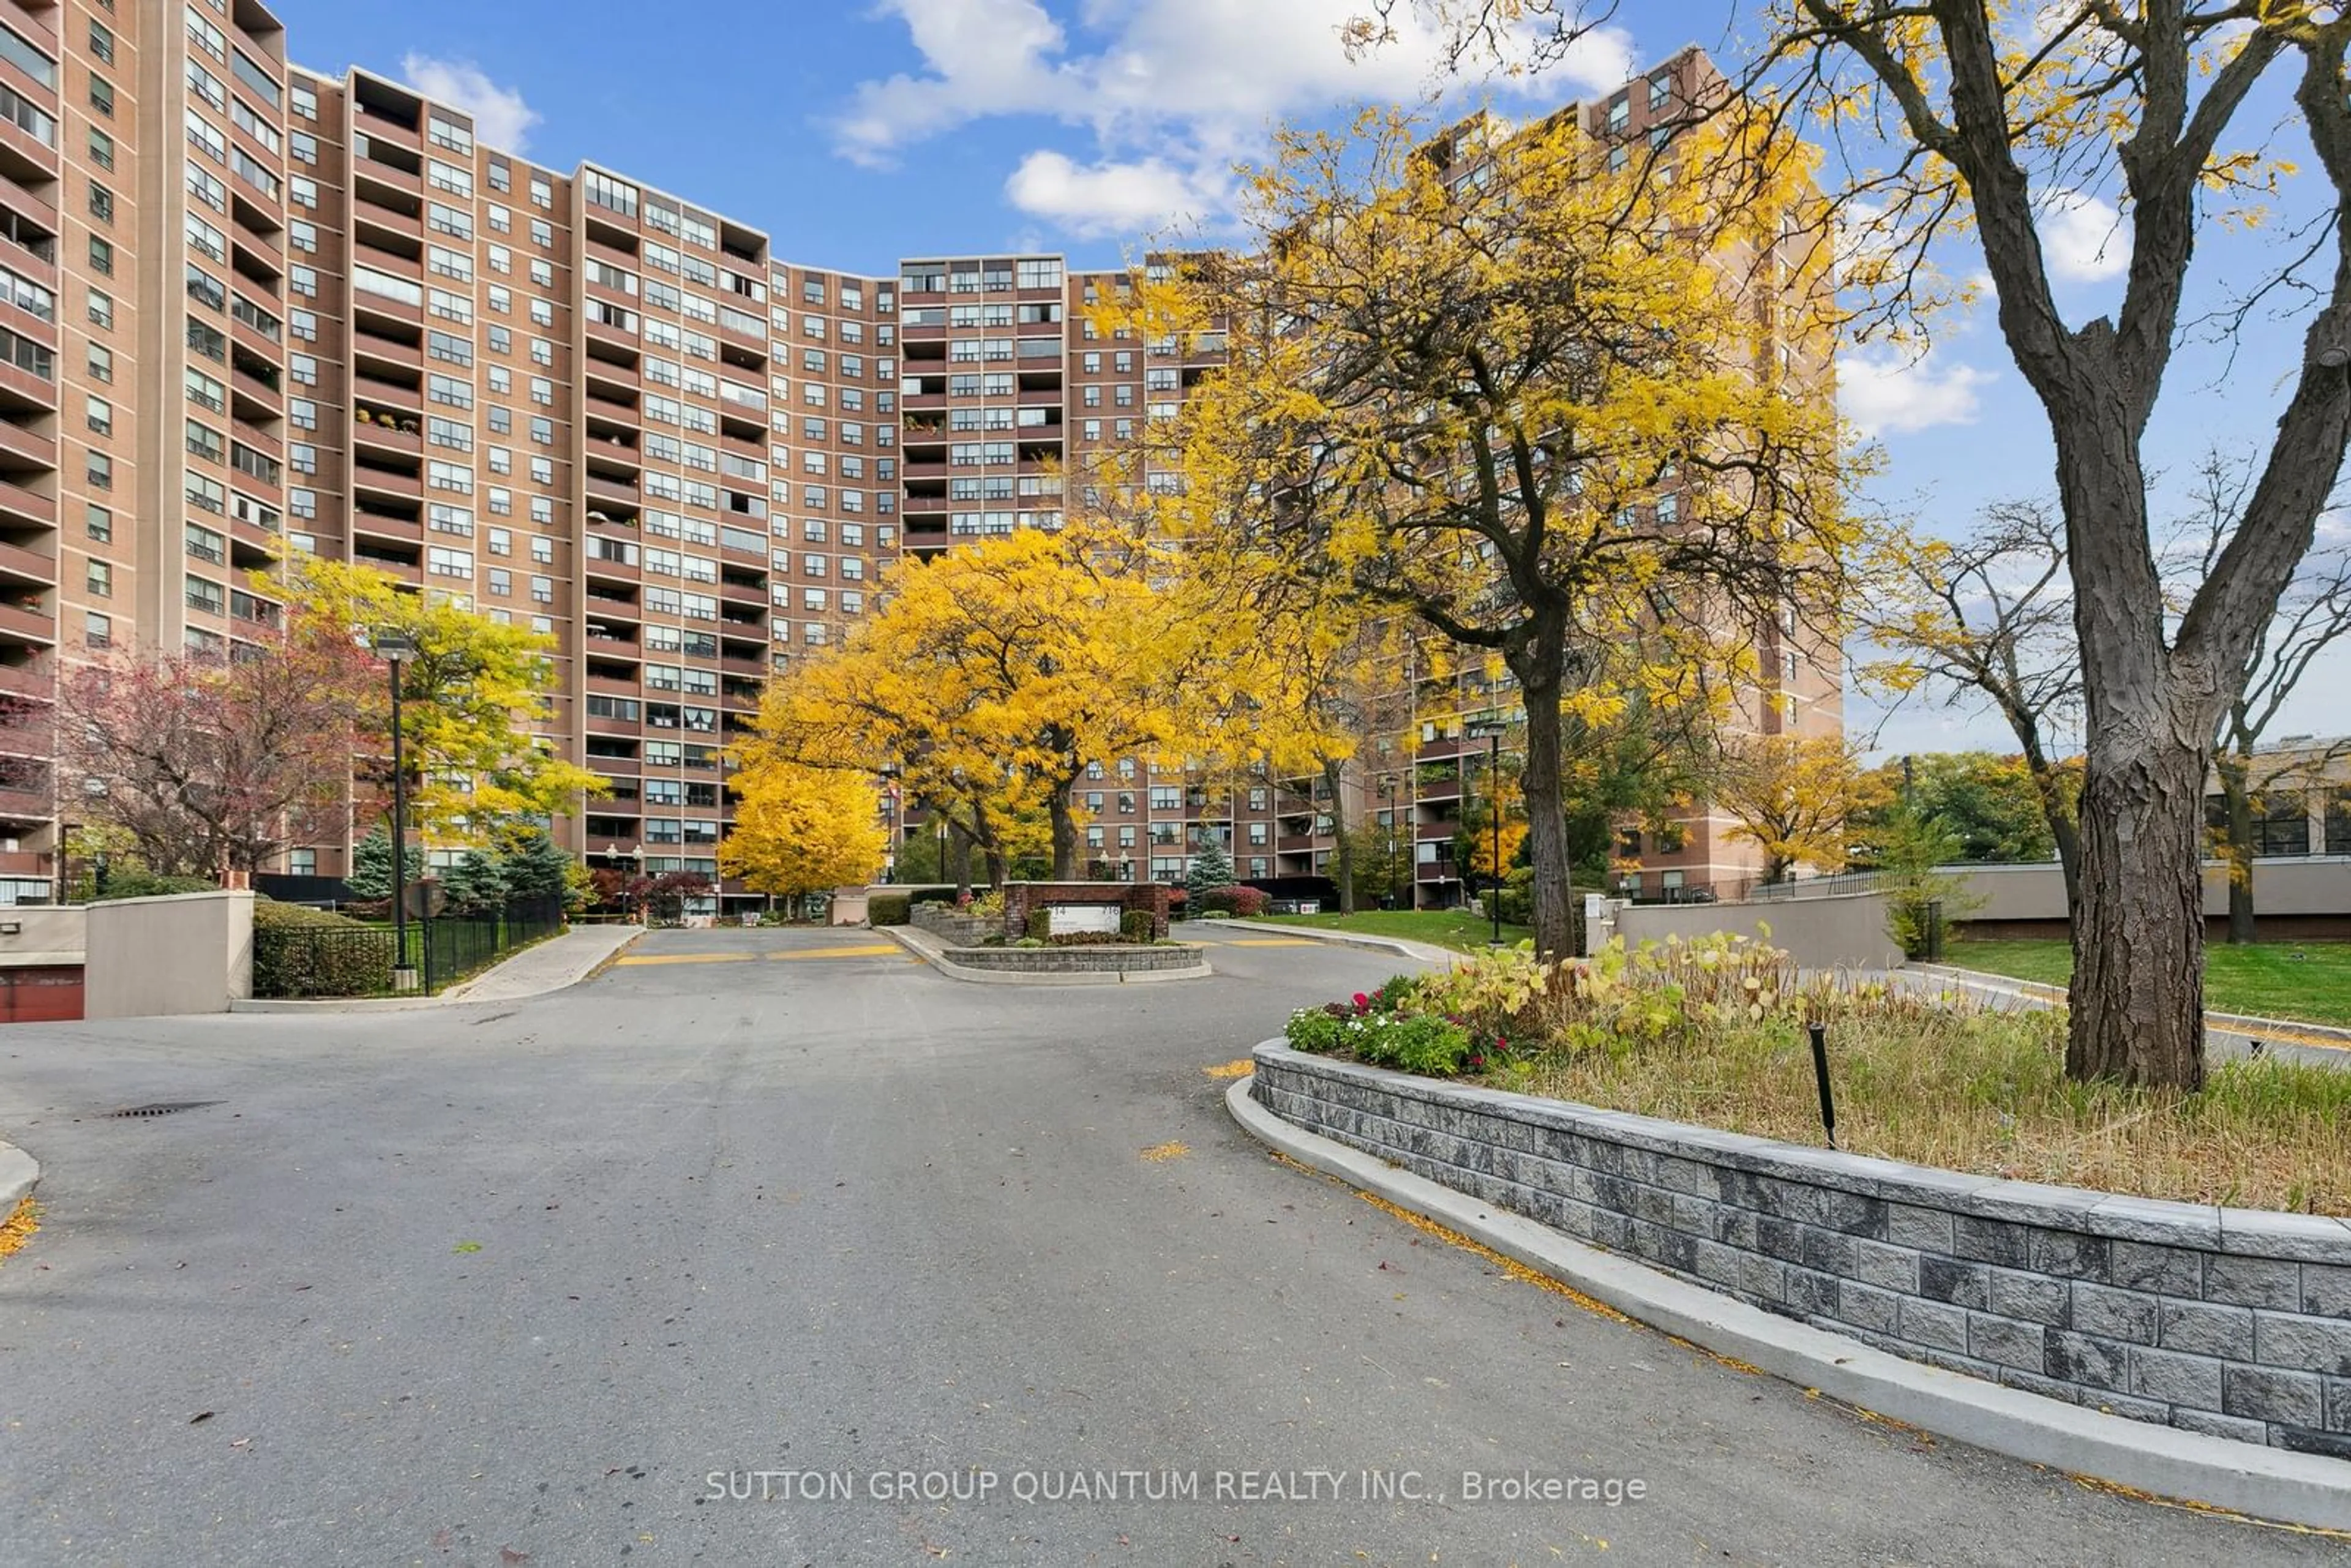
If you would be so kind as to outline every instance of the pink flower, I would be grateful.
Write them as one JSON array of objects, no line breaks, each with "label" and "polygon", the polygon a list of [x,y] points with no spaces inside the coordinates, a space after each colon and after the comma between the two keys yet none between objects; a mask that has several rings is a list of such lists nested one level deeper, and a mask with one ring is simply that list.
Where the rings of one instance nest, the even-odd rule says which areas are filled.
[{"label": "pink flower", "polygon": [[1353,999],[1354,1005],[1359,1011],[1368,1011],[1371,1004],[1370,998],[1365,993],[1354,993]]}]

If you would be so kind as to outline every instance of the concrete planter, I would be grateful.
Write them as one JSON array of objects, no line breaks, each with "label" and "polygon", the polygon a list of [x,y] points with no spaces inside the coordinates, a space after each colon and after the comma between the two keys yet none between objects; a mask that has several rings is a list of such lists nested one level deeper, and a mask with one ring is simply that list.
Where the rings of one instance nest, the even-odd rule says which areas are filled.
[{"label": "concrete planter", "polygon": [[2196,1432],[2351,1460],[2351,1222],[2333,1218],[2196,1206],[1963,1175],[1405,1075],[1292,1051],[1274,1041],[1258,1048],[1252,1097],[1281,1118],[1503,1208],[1770,1312],[1852,1337],[1894,1354],[2098,1410]]},{"label": "concrete planter", "polygon": [[1150,973],[1196,969],[1205,960],[1205,949],[1197,946],[1131,946],[1107,944],[1027,948],[1008,946],[950,947],[944,956],[950,962],[967,968],[1000,973],[1031,975],[1076,975]]}]

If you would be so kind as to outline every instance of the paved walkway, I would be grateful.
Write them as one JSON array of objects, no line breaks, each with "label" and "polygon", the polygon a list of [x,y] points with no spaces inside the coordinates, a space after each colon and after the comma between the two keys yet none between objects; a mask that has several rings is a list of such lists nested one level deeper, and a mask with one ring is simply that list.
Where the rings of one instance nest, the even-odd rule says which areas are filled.
[{"label": "paved walkway", "polygon": [[515,1000],[549,993],[579,983],[611,960],[644,932],[642,926],[618,925],[576,925],[559,936],[533,946],[443,994],[441,1002],[471,1003]]}]

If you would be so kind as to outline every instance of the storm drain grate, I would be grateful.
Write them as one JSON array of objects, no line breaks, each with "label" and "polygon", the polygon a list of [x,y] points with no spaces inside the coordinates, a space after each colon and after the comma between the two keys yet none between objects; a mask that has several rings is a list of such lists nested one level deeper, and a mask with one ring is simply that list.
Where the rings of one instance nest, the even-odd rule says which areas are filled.
[{"label": "storm drain grate", "polygon": [[109,1118],[137,1118],[158,1117],[191,1110],[208,1107],[222,1103],[215,1101],[154,1103],[116,1110],[106,1113]]}]

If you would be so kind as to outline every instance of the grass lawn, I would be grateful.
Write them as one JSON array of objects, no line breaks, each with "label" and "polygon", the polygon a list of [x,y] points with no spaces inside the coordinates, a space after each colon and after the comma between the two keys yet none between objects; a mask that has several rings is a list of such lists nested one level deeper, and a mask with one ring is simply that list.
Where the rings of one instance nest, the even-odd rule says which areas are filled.
[{"label": "grass lawn", "polygon": [[[2213,1011],[2338,1025],[2351,1025],[2351,943],[2274,941],[2250,946],[2210,945],[2206,950],[2206,1006]],[[2066,984],[2073,962],[2068,944],[2059,940],[1961,940],[1947,948],[1947,960],[1959,967],[2055,986]]]},{"label": "grass lawn", "polygon": [[[1490,944],[1493,929],[1490,920],[1461,909],[1431,911],[1364,911],[1352,915],[1334,915],[1260,916],[1261,923],[1309,926],[1416,941],[1463,951],[1481,950]],[[1533,937],[1531,927],[1505,924],[1501,927],[1503,942],[1509,946]]]}]

